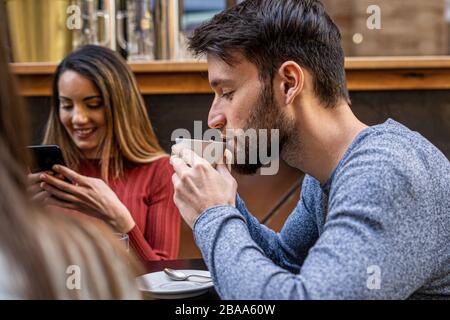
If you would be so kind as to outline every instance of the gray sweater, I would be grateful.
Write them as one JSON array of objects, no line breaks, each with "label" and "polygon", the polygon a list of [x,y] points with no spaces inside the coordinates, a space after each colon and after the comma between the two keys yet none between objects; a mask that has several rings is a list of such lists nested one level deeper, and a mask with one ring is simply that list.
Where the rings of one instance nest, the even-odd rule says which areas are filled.
[{"label": "gray sweater", "polygon": [[237,197],[237,208],[230,206],[217,206],[207,209],[199,218],[194,227],[195,239],[212,274],[216,288],[220,296],[225,299],[396,299],[419,298],[450,298],[450,163],[443,154],[421,135],[392,120],[388,120],[383,124],[367,128],[356,137],[327,182],[323,185],[309,175],[304,178],[300,202],[287,220],[281,232],[277,233],[262,225],[247,210],[242,200]]}]

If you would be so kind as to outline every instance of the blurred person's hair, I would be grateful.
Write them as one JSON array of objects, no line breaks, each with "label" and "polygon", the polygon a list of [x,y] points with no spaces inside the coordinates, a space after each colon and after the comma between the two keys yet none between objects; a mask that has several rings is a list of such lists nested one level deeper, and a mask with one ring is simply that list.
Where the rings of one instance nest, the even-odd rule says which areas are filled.
[{"label": "blurred person's hair", "polygon": [[[141,271],[141,267],[132,256],[128,256],[125,250],[106,228],[60,212],[50,212],[29,201],[26,191],[27,181],[25,174],[29,163],[29,157],[25,148],[29,141],[27,114],[22,99],[17,96],[14,80],[8,71],[8,65],[5,52],[5,42],[0,33],[0,67],[2,79],[0,83],[0,254],[2,265],[6,263],[7,270],[12,272],[6,276],[12,281],[11,296],[26,299],[131,299],[142,298],[136,287],[135,276]],[[78,266],[81,273],[81,289],[69,289],[65,283],[70,274],[66,274],[69,266]]]},{"label": "blurred person's hair", "polygon": [[236,64],[234,53],[239,52],[249,61],[257,66],[261,80],[270,85],[278,69],[285,61],[294,61],[311,73],[313,78],[315,93],[324,105],[331,107],[343,100],[350,104],[350,100],[346,82],[344,63],[344,53],[342,48],[340,31],[326,12],[319,0],[247,0],[216,15],[196,29],[189,39],[189,47],[195,55],[209,54],[220,58],[230,65]]},{"label": "blurred person's hair", "polygon": [[44,139],[44,144],[58,144],[63,151],[68,166],[76,170],[83,155],[72,140],[59,119],[59,111],[60,103],[58,86],[61,75],[68,70],[73,71],[93,82],[101,96],[106,115],[106,135],[98,149],[98,155],[101,162],[101,175],[106,182],[111,175],[115,178],[124,176],[124,159],[138,164],[149,163],[166,155],[160,146],[149,119],[144,102],[133,74],[124,59],[112,50],[99,46],[89,45],[76,50],[63,59],[57,68],[53,82],[53,97],[51,110]]}]

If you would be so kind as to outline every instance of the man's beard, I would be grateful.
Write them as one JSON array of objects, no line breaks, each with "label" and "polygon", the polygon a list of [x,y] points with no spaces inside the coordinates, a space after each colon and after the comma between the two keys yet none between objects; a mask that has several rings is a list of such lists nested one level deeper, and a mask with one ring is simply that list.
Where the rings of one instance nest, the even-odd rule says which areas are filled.
[{"label": "man's beard", "polygon": [[[267,155],[274,160],[273,152],[277,152],[280,156],[284,150],[289,138],[295,138],[291,135],[295,134],[296,130],[294,123],[283,114],[274,98],[273,91],[270,83],[264,85],[260,93],[256,103],[251,109],[250,115],[243,129],[245,131],[249,129],[256,129],[257,133],[257,142],[250,144],[250,139],[245,139],[245,145],[239,144],[234,136],[234,151],[233,153],[234,159],[232,167],[236,173],[244,175],[254,175],[263,165],[260,158],[260,142],[259,129],[267,129]],[[272,143],[271,142],[272,137],[271,133],[271,129],[279,129],[279,150],[271,150]],[[245,163],[238,163],[237,152],[245,152]],[[250,161],[250,153],[257,154],[256,161]]]}]

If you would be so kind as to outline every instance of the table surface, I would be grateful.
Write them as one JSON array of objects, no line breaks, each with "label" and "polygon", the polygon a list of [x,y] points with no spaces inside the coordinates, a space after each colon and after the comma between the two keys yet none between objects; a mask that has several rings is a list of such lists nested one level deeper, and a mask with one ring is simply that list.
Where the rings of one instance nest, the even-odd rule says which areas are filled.
[{"label": "table surface", "polygon": [[[148,261],[144,263],[144,266],[146,273],[150,273],[154,272],[163,271],[164,268],[179,269],[208,270],[203,260],[201,259],[184,259],[182,260],[175,260],[153,261]],[[195,300],[218,300],[220,299],[217,293],[213,287],[208,290],[205,294],[195,297],[188,299]],[[145,298],[151,298],[150,296],[144,295]]]}]

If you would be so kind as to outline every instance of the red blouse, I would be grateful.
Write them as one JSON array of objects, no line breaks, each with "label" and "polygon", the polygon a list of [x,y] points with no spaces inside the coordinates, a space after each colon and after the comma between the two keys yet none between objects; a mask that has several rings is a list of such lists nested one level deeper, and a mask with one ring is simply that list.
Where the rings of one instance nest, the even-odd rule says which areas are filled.
[{"label": "red blouse", "polygon": [[[128,233],[131,245],[142,260],[159,260],[174,259],[178,256],[180,228],[180,214],[173,200],[174,190],[172,182],[173,169],[169,162],[169,158],[165,157],[146,164],[125,164],[125,178],[116,180],[109,183],[110,188],[114,191],[123,204],[128,208],[136,224],[134,228]],[[80,166],[79,172],[83,175],[97,178],[101,178],[100,165],[96,161],[85,161]]]}]

